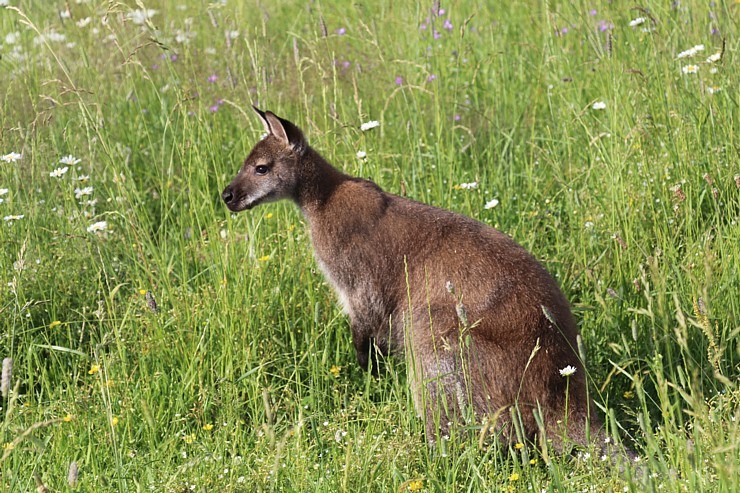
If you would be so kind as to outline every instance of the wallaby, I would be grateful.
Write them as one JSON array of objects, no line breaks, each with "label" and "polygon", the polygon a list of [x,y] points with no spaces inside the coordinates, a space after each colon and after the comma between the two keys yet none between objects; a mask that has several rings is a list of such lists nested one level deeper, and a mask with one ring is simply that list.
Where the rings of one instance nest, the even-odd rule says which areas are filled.
[{"label": "wallaby", "polygon": [[[221,197],[231,211],[238,212],[268,202],[288,198],[297,204],[308,224],[317,262],[336,292],[351,322],[353,343],[360,366],[377,368],[376,355],[405,354],[409,362],[410,379],[416,410],[424,419],[429,441],[449,434],[451,424],[471,417],[491,423],[503,440],[517,441],[516,425],[527,440],[542,439],[542,431],[558,453],[563,451],[566,439],[585,446],[589,435],[607,453],[612,449],[587,394],[586,372],[577,350],[577,328],[567,301],[554,279],[533,256],[503,233],[467,217],[388,193],[369,180],[349,176],[336,169],[310,147],[298,126],[271,113],[255,108],[268,134],[256,144],[232,182],[224,190]],[[564,377],[560,370],[570,366],[576,372]]]}]

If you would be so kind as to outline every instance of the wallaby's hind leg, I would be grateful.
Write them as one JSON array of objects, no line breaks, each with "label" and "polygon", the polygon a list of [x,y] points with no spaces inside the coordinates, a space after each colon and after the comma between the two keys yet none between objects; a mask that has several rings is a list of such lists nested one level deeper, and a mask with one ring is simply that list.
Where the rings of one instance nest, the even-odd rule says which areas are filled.
[{"label": "wallaby's hind leg", "polygon": [[416,413],[424,418],[428,441],[433,442],[438,438],[449,436],[451,423],[461,423],[467,404],[467,393],[463,373],[455,354],[440,348],[435,351],[429,351],[419,348],[415,350],[408,351],[411,387]]}]

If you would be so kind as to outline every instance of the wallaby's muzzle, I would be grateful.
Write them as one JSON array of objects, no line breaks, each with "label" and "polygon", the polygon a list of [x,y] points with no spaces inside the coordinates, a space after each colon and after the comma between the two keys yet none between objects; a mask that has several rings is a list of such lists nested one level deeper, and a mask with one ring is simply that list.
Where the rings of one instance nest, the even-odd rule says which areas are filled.
[{"label": "wallaby's muzzle", "polygon": [[232,202],[234,198],[234,195],[231,189],[231,185],[228,185],[224,190],[221,195],[222,199],[228,207]]}]

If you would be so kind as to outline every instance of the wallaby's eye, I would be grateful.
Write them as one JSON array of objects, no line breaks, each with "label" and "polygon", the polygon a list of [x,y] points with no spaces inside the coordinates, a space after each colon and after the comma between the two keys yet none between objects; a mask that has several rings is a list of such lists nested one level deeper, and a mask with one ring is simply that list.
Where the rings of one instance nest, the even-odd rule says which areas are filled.
[{"label": "wallaby's eye", "polygon": [[265,165],[259,165],[255,167],[255,173],[258,175],[264,175],[268,173],[269,169],[269,167]]}]

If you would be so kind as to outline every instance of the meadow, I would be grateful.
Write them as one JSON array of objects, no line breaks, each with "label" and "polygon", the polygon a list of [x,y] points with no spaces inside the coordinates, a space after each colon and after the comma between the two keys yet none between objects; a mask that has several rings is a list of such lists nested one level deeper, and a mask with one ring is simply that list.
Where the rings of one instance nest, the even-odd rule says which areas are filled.
[{"label": "meadow", "polygon": [[[193,492],[221,491],[512,492],[734,492],[740,490],[740,346],[740,157],[737,59],[739,2],[730,0],[661,2],[551,1],[354,2],[221,0],[0,0],[0,356],[3,360],[0,436],[0,491]],[[314,261],[302,216],[291,203],[276,203],[231,216],[219,196],[264,130],[251,105],[271,110],[303,127],[310,144],[344,172],[370,178],[388,191],[462,213],[502,230],[535,254],[556,277],[573,306],[587,355],[590,389],[611,428],[640,455],[647,474],[639,479],[609,467],[591,450],[566,455],[544,454],[530,442],[508,446],[480,441],[475,426],[430,449],[413,408],[403,360],[389,359],[378,378],[363,372],[356,363],[347,321]]]}]

